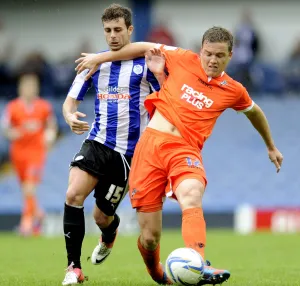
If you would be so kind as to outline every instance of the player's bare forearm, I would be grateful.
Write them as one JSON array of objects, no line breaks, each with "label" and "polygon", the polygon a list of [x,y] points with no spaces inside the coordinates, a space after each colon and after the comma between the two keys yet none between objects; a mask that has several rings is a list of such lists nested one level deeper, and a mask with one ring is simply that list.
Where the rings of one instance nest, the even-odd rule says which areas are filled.
[{"label": "player's bare forearm", "polygon": [[142,42],[137,42],[135,43],[131,43],[127,45],[126,45],[121,49],[117,51],[110,51],[99,54],[98,55],[99,64],[106,62],[116,61],[125,60],[130,60],[139,57],[144,57],[146,51],[150,49],[155,47],[156,43]]},{"label": "player's bare forearm", "polygon": [[269,151],[275,148],[275,146],[274,142],[272,138],[271,131],[266,117],[264,113],[260,107],[256,104],[255,104],[253,108],[249,111],[245,113],[245,114],[250,121],[254,127],[259,133],[263,139]]},{"label": "player's bare forearm", "polygon": [[80,120],[80,118],[84,118],[87,115],[78,111],[77,110],[78,106],[81,102],[69,96],[68,95],[63,105],[63,115],[67,124],[71,127],[70,128],[75,134],[80,135],[89,130],[89,122]]},{"label": "player's bare forearm", "polygon": [[46,144],[48,148],[52,147],[52,146],[56,140],[58,131],[57,121],[55,117],[56,116],[52,116],[48,118],[45,133],[45,138]]},{"label": "player's bare forearm", "polygon": [[67,123],[68,123],[68,117],[74,113],[75,112],[76,112],[80,103],[81,102],[69,96],[67,96],[63,105],[62,111],[63,113],[63,115]]},{"label": "player's bare forearm", "polygon": [[22,136],[22,132],[17,128],[11,127],[7,127],[3,128],[3,134],[8,140],[13,141],[21,137]]},{"label": "player's bare forearm", "polygon": [[98,54],[90,54],[82,53],[80,58],[75,61],[78,65],[75,69],[78,74],[82,72],[87,69],[89,70],[85,78],[86,80],[90,78],[96,71],[98,69],[99,65],[105,62],[110,62],[124,60],[128,60],[140,57],[144,57],[147,50],[154,48],[156,44],[147,42],[139,42],[135,43],[131,43],[126,45],[121,49],[117,51],[111,51],[105,52]]},{"label": "player's bare forearm", "polygon": [[263,139],[267,147],[268,151],[269,158],[275,166],[278,174],[279,170],[280,171],[283,160],[283,156],[280,152],[276,147],[272,138],[272,137],[269,125],[267,119],[265,115],[259,106],[255,104],[253,108],[249,111],[245,113],[248,118],[257,131],[259,132]]}]

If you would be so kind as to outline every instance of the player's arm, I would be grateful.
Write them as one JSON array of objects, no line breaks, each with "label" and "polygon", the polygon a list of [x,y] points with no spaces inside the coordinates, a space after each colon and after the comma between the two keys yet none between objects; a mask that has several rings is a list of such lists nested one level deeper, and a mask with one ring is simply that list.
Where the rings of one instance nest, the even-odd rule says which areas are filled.
[{"label": "player's arm", "polygon": [[1,120],[1,127],[3,135],[9,140],[12,141],[19,139],[21,136],[22,138],[22,133],[20,129],[13,126],[11,122],[10,106],[7,106],[6,109],[3,114]]},{"label": "player's arm", "polygon": [[247,117],[250,121],[254,127],[259,133],[263,139],[266,145],[268,152],[269,157],[272,163],[276,166],[277,172],[281,171],[280,170],[283,159],[282,155],[276,147],[273,140],[268,122],[266,117],[264,113],[260,107],[256,104],[254,102],[250,97],[246,89],[240,84],[237,85],[237,91],[239,96],[237,101],[232,108],[239,112],[243,112]]},{"label": "player's arm", "polygon": [[22,132],[17,128],[10,126],[2,126],[3,133],[6,138],[11,141],[13,141],[19,139],[21,136],[22,138]]},{"label": "player's arm", "polygon": [[57,121],[55,115],[51,112],[46,121],[45,138],[47,147],[50,148],[52,147],[56,139],[58,134],[58,130]]},{"label": "player's arm", "polygon": [[159,84],[161,87],[166,78],[165,69],[165,65],[166,61],[165,56],[160,49],[153,48],[153,49],[148,50],[146,53],[145,58],[147,66],[154,75],[159,83]]},{"label": "player's arm", "polygon": [[80,101],[70,96],[67,96],[63,105],[62,111],[66,122],[70,127],[72,131],[73,132],[78,135],[80,135],[89,130],[89,126],[88,122],[79,120],[79,118],[83,118],[87,115],[81,112],[77,111]]},{"label": "player's arm", "polygon": [[75,61],[78,64],[75,70],[80,73],[86,69],[89,69],[89,71],[85,78],[89,79],[94,72],[98,69],[99,65],[105,62],[108,62],[124,60],[128,60],[140,57],[144,57],[145,53],[150,49],[154,48],[156,44],[148,42],[137,42],[135,43],[131,43],[125,46],[121,49],[117,51],[109,51],[97,54],[92,54],[82,53],[80,58]]},{"label": "player's arm", "polygon": [[85,114],[78,111],[78,107],[80,103],[83,99],[89,89],[92,85],[92,78],[85,82],[85,76],[89,70],[86,70],[76,76],[69,91],[62,108],[63,115],[67,124],[69,125],[71,130],[76,134],[80,135],[89,130],[89,126],[88,122],[79,120],[87,116]]},{"label": "player's arm", "polygon": [[270,160],[273,162],[276,167],[277,171],[278,172],[279,172],[282,164],[283,158],[282,154],[279,151],[276,147],[273,139],[271,133],[267,118],[261,108],[256,104],[254,104],[254,106],[248,111],[244,112],[244,113],[250,121],[255,129],[257,130],[263,139],[267,148]]}]

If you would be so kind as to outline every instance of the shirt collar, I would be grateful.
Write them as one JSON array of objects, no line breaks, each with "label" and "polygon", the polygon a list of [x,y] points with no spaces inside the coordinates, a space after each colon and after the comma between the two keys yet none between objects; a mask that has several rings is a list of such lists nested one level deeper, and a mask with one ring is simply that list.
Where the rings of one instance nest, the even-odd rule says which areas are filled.
[{"label": "shirt collar", "polygon": [[[223,77],[223,76],[225,72],[223,71],[220,76],[215,78],[216,79]],[[207,81],[210,82],[212,79],[212,77],[207,77]]]}]

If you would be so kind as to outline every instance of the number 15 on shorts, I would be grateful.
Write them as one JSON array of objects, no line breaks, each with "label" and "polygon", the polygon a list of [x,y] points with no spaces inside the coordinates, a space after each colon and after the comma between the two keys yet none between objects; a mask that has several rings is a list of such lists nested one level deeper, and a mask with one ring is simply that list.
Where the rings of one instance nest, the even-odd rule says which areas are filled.
[{"label": "number 15 on shorts", "polygon": [[113,184],[112,183],[108,191],[108,192],[105,197],[105,199],[106,199],[112,203],[116,204],[120,202],[122,199],[124,195],[124,187],[117,186]]}]

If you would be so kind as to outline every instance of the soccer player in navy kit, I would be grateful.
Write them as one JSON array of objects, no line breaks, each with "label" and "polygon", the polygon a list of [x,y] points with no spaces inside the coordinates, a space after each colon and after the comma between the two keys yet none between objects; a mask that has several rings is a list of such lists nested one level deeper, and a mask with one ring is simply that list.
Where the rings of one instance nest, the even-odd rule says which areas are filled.
[{"label": "soccer player in navy kit", "polygon": [[[129,174],[131,161],[136,143],[148,122],[148,114],[144,106],[144,100],[149,93],[159,89],[159,83],[147,67],[144,56],[133,60],[112,62],[102,64],[97,71],[89,80],[85,81],[86,70],[76,76],[63,105],[63,114],[67,123],[75,134],[80,135],[89,130],[88,136],[71,163],[68,186],[64,211],[64,231],[68,262],[67,272],[61,285],[71,285],[84,282],[85,278],[81,268],[80,260],[82,243],[84,238],[85,230],[83,205],[85,200],[93,190],[95,199],[94,218],[102,233],[98,244],[92,253],[91,260],[93,264],[100,264],[109,256],[115,240],[120,220],[116,212],[117,208],[127,192],[126,186]],[[129,43],[133,29],[130,9],[113,3],[103,12],[102,21],[107,43],[112,51],[118,50]],[[88,122],[81,120],[85,115],[77,110],[87,91],[93,85],[95,90],[95,119],[90,129]]]}]

